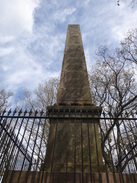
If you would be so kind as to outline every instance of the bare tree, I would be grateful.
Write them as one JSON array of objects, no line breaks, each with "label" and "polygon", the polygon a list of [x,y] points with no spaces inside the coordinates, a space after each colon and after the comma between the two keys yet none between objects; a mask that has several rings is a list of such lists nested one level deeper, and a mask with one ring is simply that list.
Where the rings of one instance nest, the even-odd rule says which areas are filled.
[{"label": "bare tree", "polygon": [[[129,142],[126,137],[124,138],[125,131],[122,133],[123,128],[124,129],[125,125],[123,121],[119,121],[117,118],[126,116],[127,112],[130,113],[136,109],[137,105],[137,84],[134,75],[134,69],[128,65],[127,60],[122,58],[117,51],[112,55],[106,47],[99,48],[98,54],[99,58],[95,65],[94,64],[90,73],[89,77],[91,85],[91,91],[93,100],[96,105],[102,106],[104,111],[110,116],[115,119],[111,121],[110,120],[103,122],[102,131],[104,135],[102,139],[103,155],[109,167],[111,166],[112,160],[110,156],[112,151],[115,156],[117,148],[117,155],[114,161],[120,162],[125,152],[124,149],[129,149]],[[132,154],[131,157],[126,161],[122,164],[121,169],[123,171],[130,159],[134,158]],[[112,143],[112,136],[115,137],[115,142],[113,137],[113,142]],[[108,149],[108,142],[111,145]],[[122,137],[126,140],[121,141]],[[132,140],[134,142],[134,136]]]},{"label": "bare tree", "polygon": [[[52,105],[57,102],[56,101],[57,91],[58,91],[59,79],[55,78],[50,78],[49,80],[44,82],[43,84],[39,84],[38,88],[33,92],[31,92],[27,90],[24,91],[24,97],[20,99],[19,100],[17,104],[17,108],[22,108],[25,110],[32,110],[33,114],[35,115],[36,112],[39,112],[40,115],[42,111],[45,112],[46,112],[47,105],[48,106]],[[35,125],[34,123],[35,128],[36,129],[32,131],[31,138],[31,143],[29,144],[29,148],[31,152],[33,150],[34,142],[35,144],[35,150],[34,154],[40,158],[42,160],[44,160],[45,156],[45,150],[47,145],[47,141],[49,132],[49,127],[50,125],[48,120],[42,119],[35,119]],[[27,137],[31,130],[31,126],[32,122],[30,122],[26,129],[26,136],[24,136],[24,141],[28,142],[27,141]],[[42,144],[40,149],[39,150],[40,144],[40,140]],[[36,136],[38,140],[36,141],[35,142]],[[25,129],[25,125],[24,123],[24,127]],[[42,142],[41,140],[42,138]]]},{"label": "bare tree", "polygon": [[21,99],[20,97],[19,100],[17,103],[17,107],[20,108],[29,109],[38,110],[38,111],[42,110],[42,109],[46,111],[47,106],[54,105],[52,104],[56,103],[57,90],[58,90],[59,80],[58,78],[50,78],[49,80],[44,82],[45,83],[39,84],[39,85],[37,89],[33,92],[29,91],[30,90],[26,90],[24,91],[24,95]]},{"label": "bare tree", "polygon": [[121,57],[123,60],[124,62],[125,60],[136,64],[137,64],[137,29],[135,29],[130,31],[129,31],[126,38],[125,37],[124,41],[121,42],[121,48],[119,49],[118,50],[119,57],[120,55]]},{"label": "bare tree", "polygon": [[98,105],[103,107],[105,111],[110,112],[112,113],[114,117],[122,116],[120,115],[126,110],[132,110],[136,108],[137,104],[136,105],[137,97],[137,84],[134,76],[134,69],[126,63],[126,60],[121,60],[117,52],[113,56],[109,55],[109,52],[107,48],[103,47],[98,51],[99,59],[94,66],[93,64],[92,72],[90,72],[89,77],[91,85],[91,90],[93,101]]},{"label": "bare tree", "polygon": [[6,108],[10,106],[9,98],[13,96],[13,92],[8,92],[4,89],[3,89],[1,90],[0,91],[0,112],[1,112]]}]

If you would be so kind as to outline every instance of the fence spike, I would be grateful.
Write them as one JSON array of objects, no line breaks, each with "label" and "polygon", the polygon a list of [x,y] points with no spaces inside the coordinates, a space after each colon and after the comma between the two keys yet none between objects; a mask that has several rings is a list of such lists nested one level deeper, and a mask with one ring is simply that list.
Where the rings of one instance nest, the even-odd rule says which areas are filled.
[{"label": "fence spike", "polygon": [[24,117],[27,113],[27,108],[24,112]]},{"label": "fence spike", "polygon": [[39,113],[37,112],[39,111],[35,110],[35,116]]},{"label": "fence spike", "polygon": [[32,113],[32,109],[30,109],[29,113],[29,117]]},{"label": "fence spike", "polygon": [[44,112],[43,109],[40,111],[40,116],[42,116]]},{"label": "fence spike", "polygon": [[101,111],[99,110],[97,110],[97,114],[98,118],[100,117],[101,113]]},{"label": "fence spike", "polygon": [[103,111],[102,113],[105,118],[105,112]]},{"label": "fence spike", "polygon": [[19,116],[22,112],[22,109],[19,110]]},{"label": "fence spike", "polygon": [[9,116],[11,112],[11,108],[8,112],[8,116]]},{"label": "fence spike", "polygon": [[112,116],[112,114],[110,110],[108,113],[108,114],[111,118]]},{"label": "fence spike", "polygon": [[128,116],[128,114],[126,110],[125,114],[127,118]]},{"label": "fence spike", "polygon": [[15,107],[15,110],[13,112],[13,116],[16,114],[17,110]]},{"label": "fence spike", "polygon": [[5,112],[6,114],[6,107],[3,111],[2,115],[4,115]]}]

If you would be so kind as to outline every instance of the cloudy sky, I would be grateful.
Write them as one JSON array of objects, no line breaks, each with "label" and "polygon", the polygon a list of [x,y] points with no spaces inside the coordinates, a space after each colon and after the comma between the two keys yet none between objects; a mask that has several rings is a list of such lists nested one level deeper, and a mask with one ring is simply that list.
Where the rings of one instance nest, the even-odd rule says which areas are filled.
[{"label": "cloudy sky", "polygon": [[117,47],[121,39],[125,37],[129,29],[134,29],[137,25],[137,7],[131,8],[129,5],[130,0],[123,0],[119,6],[117,6],[117,0],[44,0],[0,0],[0,89],[4,88],[8,91],[13,91],[16,96],[21,95],[22,91],[26,88],[33,90],[42,82],[50,77],[60,76],[67,29],[68,24],[80,24],[86,59],[88,69],[89,71],[91,66],[95,61],[96,57],[95,52],[100,45],[107,45],[111,49]]}]

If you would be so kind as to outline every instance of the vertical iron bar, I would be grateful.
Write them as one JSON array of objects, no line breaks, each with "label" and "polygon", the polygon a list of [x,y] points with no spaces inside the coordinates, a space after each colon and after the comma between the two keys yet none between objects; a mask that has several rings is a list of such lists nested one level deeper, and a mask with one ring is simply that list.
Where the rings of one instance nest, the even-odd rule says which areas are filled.
[{"label": "vertical iron bar", "polygon": [[82,167],[81,171],[82,169],[82,183],[84,183],[84,177],[83,173],[84,173],[83,160],[83,135],[82,122],[82,111],[79,112],[81,112],[80,116],[81,114],[81,155],[82,165],[81,169]]},{"label": "vertical iron bar", "polygon": [[[42,135],[42,136],[39,149],[38,162],[37,160],[36,170],[39,168],[37,168],[39,164],[40,148],[41,150],[42,141],[44,137],[45,128],[47,121],[46,123],[46,118],[45,120],[43,128]],[[43,168],[42,170],[40,166],[40,169],[38,177],[38,182],[40,182],[40,177],[41,171],[44,172],[45,163],[45,159],[44,161],[43,165],[44,164]],[[49,132],[48,137],[50,133],[51,132]],[[42,160],[41,163],[42,165]]]},{"label": "vertical iron bar", "polygon": [[[124,147],[124,144],[121,132],[120,134],[121,140],[123,147]],[[126,173],[126,178],[128,183],[130,181],[128,175]],[[127,167],[130,174],[130,169],[128,164]],[[126,153],[125,147],[124,150],[125,155]],[[126,157],[126,160],[128,160],[128,157]],[[116,166],[117,168],[118,170],[118,166]],[[132,179],[131,180],[133,183]],[[127,113],[126,115],[128,115]],[[121,117],[122,119],[122,116]]]},{"label": "vertical iron bar", "polygon": [[101,177],[100,170],[99,161],[98,148],[97,140],[96,131],[95,123],[93,123],[94,125],[94,130],[95,142],[96,146],[97,160],[98,171],[99,177],[99,182],[101,183],[102,182]]},{"label": "vertical iron bar", "polygon": [[[124,120],[123,119],[123,123],[126,134],[129,144],[130,148],[132,148],[128,134]],[[135,159],[133,158],[133,161],[135,165],[135,167],[137,167],[137,163]],[[133,157],[136,157],[135,156],[133,152],[134,151],[131,151]],[[130,176],[134,179],[134,183],[135,181],[134,176]],[[137,171],[137,168],[136,169]]]},{"label": "vertical iron bar", "polygon": [[[27,183],[28,179],[31,169],[32,166],[34,153],[37,139],[40,125],[40,118],[39,121],[37,129],[38,130],[34,129],[36,130],[36,134],[35,138],[32,152],[31,157],[31,161],[28,168],[25,180],[25,183]],[[39,112],[35,111],[35,118],[36,120],[37,113]],[[35,122],[35,121],[34,119],[34,124]]]},{"label": "vertical iron bar", "polygon": [[[20,129],[19,127],[18,132],[15,138],[15,132],[15,131],[18,121],[19,118],[17,118],[13,127],[12,132],[10,129],[10,135],[16,139],[14,140],[17,142],[18,137]],[[13,144],[10,155],[9,156],[9,160],[6,166],[6,169],[7,171],[10,163],[10,159],[12,159],[15,147],[16,147],[16,144]],[[9,124],[10,126],[11,122],[12,124],[13,118],[11,118]],[[13,113],[13,117],[15,115],[16,111],[16,109]],[[19,117],[22,112],[22,110],[19,111]],[[8,112],[8,113],[9,114],[11,111]],[[11,138],[9,137],[8,137],[9,139]],[[9,179],[10,181],[12,180],[10,179]],[[13,141],[12,143],[14,143]],[[7,119],[8,121],[8,118]],[[13,170],[12,171],[13,173]]]},{"label": "vertical iron bar", "polygon": [[[123,122],[124,126],[127,137],[129,144],[129,145],[132,150],[132,145],[131,145],[128,133],[126,127],[124,120]],[[136,163],[135,159],[133,159],[135,166],[136,168],[137,166],[137,161]],[[133,152],[134,151],[130,151],[132,152],[132,156],[135,157],[135,156]],[[137,171],[137,168],[136,169]]]},{"label": "vertical iron bar", "polygon": [[[69,119],[69,121],[67,125],[67,132],[66,136],[67,140],[67,145],[66,158],[66,183],[67,183],[68,175],[68,162],[69,158],[68,160],[69,156],[69,143],[70,145],[69,140],[70,142],[69,134],[69,130],[71,126],[70,121]],[[69,108],[68,114],[69,118],[70,118],[71,112],[71,111]]]},{"label": "vertical iron bar", "polygon": [[[5,137],[5,141],[3,145],[3,149],[2,149],[4,152],[3,152],[4,153],[2,158],[0,167],[2,167],[1,172],[2,175],[4,176],[4,173],[6,172],[6,175],[8,171],[7,171],[6,166],[7,166],[7,162],[9,161],[5,160],[7,157],[6,156],[8,152],[9,146],[10,146],[10,140],[8,136]],[[7,171],[7,172],[6,171]]]},{"label": "vertical iron bar", "polygon": [[[16,154],[14,163],[12,172],[10,176],[10,180],[9,178],[10,182],[11,183],[15,172],[14,171],[16,164],[19,154],[20,150],[18,149]],[[17,140],[20,133],[21,129],[22,131],[22,127],[25,117],[25,116],[27,113],[27,111],[24,112],[24,117],[22,118],[21,123],[19,127],[18,132],[16,138]],[[23,133],[19,146],[23,145],[22,144],[23,139],[24,137],[24,135]],[[17,117],[17,121],[18,123],[18,120],[22,112],[20,109],[19,115]],[[16,144],[14,144],[14,146],[12,150],[13,152],[16,146]],[[24,133],[26,132],[26,128],[25,126]],[[28,124],[28,119],[27,122]],[[15,124],[17,125],[17,123]],[[27,124],[26,125],[27,127]]]},{"label": "vertical iron bar", "polygon": [[[33,118],[33,122],[32,123],[30,132],[27,144],[25,152],[25,154],[22,165],[20,173],[18,177],[18,183],[19,183],[21,176],[21,174],[23,170],[24,165],[26,158],[29,145],[31,138],[32,133],[35,120],[35,118]],[[30,116],[32,113],[32,111],[30,111],[29,114]]]},{"label": "vertical iron bar", "polygon": [[[7,136],[7,137],[9,140],[9,147],[7,144],[7,150],[9,158],[8,156],[7,159],[7,163],[8,163],[6,167],[7,171],[10,167],[11,170],[12,166],[11,168],[13,161],[14,163],[14,156],[16,149],[13,151],[12,150],[14,146],[14,142],[11,141],[10,137]],[[11,129],[9,133],[10,135],[11,133]],[[7,135],[7,134],[6,133],[6,135]],[[12,155],[11,156],[11,154],[12,154]]]},{"label": "vertical iron bar", "polygon": [[[56,122],[56,126],[55,137],[53,150],[53,154],[51,166],[50,178],[50,182],[48,183],[51,183],[52,177],[53,168],[54,160],[54,156],[56,145],[56,140],[58,131],[58,127],[59,119],[57,117]],[[58,113],[58,115],[59,115],[59,114]]]},{"label": "vertical iron bar", "polygon": [[[105,159],[104,158],[105,164],[105,169],[106,175],[107,183],[109,183],[109,180],[108,171]],[[101,138],[102,140],[103,138],[103,131],[101,126],[101,122],[99,120],[99,125]],[[101,139],[101,144],[102,156],[103,154],[103,147],[104,149],[102,142],[102,141]]]},{"label": "vertical iron bar", "polygon": [[[121,133],[120,132],[121,141],[124,148],[124,144],[123,139]],[[128,175],[127,174],[126,177],[128,183],[129,181]],[[127,164],[128,170],[130,172],[129,164],[128,166]],[[124,153],[126,154],[125,147],[124,149]],[[125,158],[128,159],[128,158],[129,157]],[[131,179],[130,181],[132,181]]]},{"label": "vertical iron bar", "polygon": [[[115,171],[114,166],[112,154],[111,152],[111,156],[110,154],[112,163],[113,175],[114,183],[116,183]],[[107,123],[105,117],[105,113],[103,114],[104,116],[104,118],[106,131],[108,131]],[[108,140],[109,149],[111,149],[109,137]],[[104,143],[105,143],[105,142],[104,141]]]},{"label": "vertical iron bar", "polygon": [[91,146],[90,142],[91,144],[90,139],[89,126],[88,113],[88,111],[86,111],[87,120],[87,124],[88,138],[88,143],[89,155],[90,169],[90,175],[91,183],[92,183],[92,168],[91,155]]},{"label": "vertical iron bar", "polygon": [[[41,171],[40,172],[38,180],[40,181],[37,181],[42,183],[44,181],[45,183],[44,178],[44,172],[46,164],[46,157],[45,155],[44,163]],[[51,138],[51,127],[52,123],[51,125],[52,121],[49,119],[50,126],[49,129],[48,139],[47,144],[48,142],[47,147],[48,147],[50,136]],[[53,115],[54,111],[52,110],[51,115],[53,118]],[[41,182],[40,179],[40,173],[41,175]],[[45,175],[45,180],[47,178]],[[42,175],[41,173],[42,171]],[[46,123],[45,122],[45,124],[46,124]],[[46,150],[47,152],[47,149]],[[47,154],[46,153],[46,155],[47,155]],[[52,165],[51,164],[51,166],[52,166]],[[49,175],[48,174],[48,176],[49,176]]]},{"label": "vertical iron bar", "polygon": [[[3,126],[5,127],[7,124],[6,125],[8,118],[4,119],[3,118],[3,117],[6,112],[6,110],[4,110],[1,117],[0,118],[0,122],[2,125]],[[3,133],[3,128],[1,128],[0,132],[0,136],[1,138],[1,134]],[[2,122],[2,118],[4,122],[3,121],[3,125]]]},{"label": "vertical iron bar", "polygon": [[[5,127],[7,124],[6,125],[7,119],[3,119],[3,122],[1,117],[0,121],[1,125]],[[0,137],[1,137],[3,132],[3,128],[1,127],[0,133]]]},{"label": "vertical iron bar", "polygon": [[[64,122],[64,118],[62,123],[61,121],[60,124],[61,126],[62,124],[61,133],[58,135],[60,135],[60,139],[59,137],[60,143],[60,151],[59,154],[60,152],[59,159],[59,166],[58,179],[58,183],[60,183],[60,178],[61,164],[62,150],[62,146],[63,136]],[[65,117],[65,115],[63,112],[63,117]],[[64,112],[65,112],[65,111],[64,110]]]},{"label": "vertical iron bar", "polygon": [[[32,183],[33,182],[35,182],[35,179],[36,173],[38,169],[40,156],[40,152],[42,144],[42,142],[44,135],[46,123],[46,118],[44,121],[44,125],[41,127],[43,128],[42,131],[42,135],[40,141],[40,145],[37,159],[36,168],[33,179]],[[40,182],[40,177],[41,171],[40,169],[38,176],[38,180],[37,178],[38,182]],[[42,110],[41,113],[41,117],[43,113],[43,112]],[[41,163],[42,165],[42,162]]]},{"label": "vertical iron bar", "polygon": [[[3,155],[2,159],[1,160],[0,167],[2,167],[6,154],[6,150],[8,146],[9,143],[10,145],[10,139],[7,135],[5,131],[2,132],[4,132],[3,137],[2,143],[1,152]],[[3,153],[4,151],[4,155]]]},{"label": "vertical iron bar", "polygon": [[73,135],[74,140],[73,138],[74,142],[74,183],[76,182],[76,162],[77,164],[76,159],[76,111],[75,109],[75,113],[74,116],[75,114],[74,124],[72,122],[72,125],[74,125],[74,131],[73,130],[74,133],[74,137]]},{"label": "vertical iron bar", "polygon": [[[116,141],[115,133],[114,133],[114,128],[112,129],[112,132],[113,132],[113,138],[116,146],[116,153],[117,153],[118,161],[119,161],[119,153],[118,153],[118,142]],[[119,178],[121,183],[121,178],[123,183],[124,183],[123,175],[120,169],[120,172],[117,173],[119,174]],[[112,121],[110,120],[110,122],[112,126]],[[119,127],[120,128],[120,126]],[[121,135],[121,133],[120,134]],[[117,119],[116,119],[117,120]],[[119,122],[118,123],[119,123]],[[118,129],[117,130],[118,130]],[[118,138],[118,137],[117,138]],[[118,139],[117,139],[118,140]]]},{"label": "vertical iron bar", "polygon": [[[10,125],[13,119],[14,118],[11,118],[9,123],[6,125],[5,126],[7,127],[5,128],[8,133],[8,130],[10,130],[11,134],[12,136],[14,134],[15,128],[17,124],[18,118],[16,121],[12,130],[12,132],[11,132]],[[4,128],[2,124],[2,132]],[[5,124],[7,122],[8,118],[7,117]],[[7,113],[9,114],[12,112],[10,111]],[[9,162],[6,167],[7,170],[8,166]],[[13,117],[15,114],[16,113],[13,113]],[[10,157],[9,159],[11,159],[11,154]],[[5,135],[6,136],[7,136],[6,132]],[[10,139],[8,136],[9,140],[10,140]],[[13,152],[13,151],[14,150],[10,151]],[[0,162],[2,163],[4,161]],[[1,167],[1,163],[0,166]],[[4,113],[3,114],[4,116]]]}]

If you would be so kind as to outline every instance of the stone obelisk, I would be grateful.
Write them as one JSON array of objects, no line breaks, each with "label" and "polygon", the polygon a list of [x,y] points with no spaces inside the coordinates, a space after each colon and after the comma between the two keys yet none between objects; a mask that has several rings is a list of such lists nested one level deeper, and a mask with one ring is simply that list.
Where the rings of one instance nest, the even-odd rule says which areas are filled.
[{"label": "stone obelisk", "polygon": [[90,88],[89,89],[89,84],[87,71],[83,46],[82,41],[80,30],[80,26],[78,25],[69,25],[68,28],[66,41],[64,55],[62,69],[60,83],[57,99],[58,104],[78,104],[76,105],[85,104],[92,104]]},{"label": "stone obelisk", "polygon": [[94,115],[101,113],[101,107],[98,107],[92,104],[92,100],[91,95],[89,84],[87,71],[85,58],[83,46],[80,29],[80,25],[69,25],[68,27],[62,68],[60,83],[57,96],[57,103],[53,106],[49,106],[47,109],[49,118],[51,116],[50,125],[50,132],[47,149],[46,158],[46,163],[45,170],[48,172],[61,172],[78,173],[82,172],[89,173],[91,170],[96,173],[99,164],[100,171],[103,166],[101,147],[99,136],[98,124],[98,119],[95,120],[86,118],[88,114],[91,118]]}]

